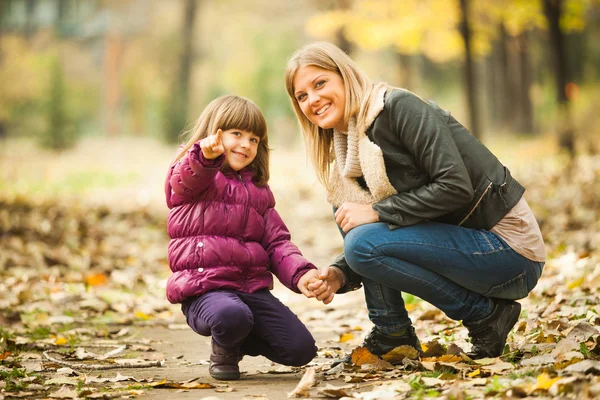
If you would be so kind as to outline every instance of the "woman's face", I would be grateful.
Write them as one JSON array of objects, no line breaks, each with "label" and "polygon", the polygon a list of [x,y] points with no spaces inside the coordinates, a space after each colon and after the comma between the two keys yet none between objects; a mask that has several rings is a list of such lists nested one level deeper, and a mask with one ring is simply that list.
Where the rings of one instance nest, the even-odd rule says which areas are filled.
[{"label": "woman's face", "polygon": [[295,75],[293,83],[294,91],[294,97],[303,113],[312,123],[324,129],[328,129],[332,128],[344,132],[348,131],[344,119],[344,113],[346,100],[344,83],[340,75],[334,72],[323,69],[313,65],[307,65],[299,68]]}]

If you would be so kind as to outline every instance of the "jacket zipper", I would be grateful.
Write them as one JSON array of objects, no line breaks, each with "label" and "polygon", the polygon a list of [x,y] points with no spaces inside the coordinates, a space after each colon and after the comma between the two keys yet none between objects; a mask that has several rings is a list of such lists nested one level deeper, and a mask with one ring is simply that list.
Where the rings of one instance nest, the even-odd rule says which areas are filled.
[{"label": "jacket zipper", "polygon": [[474,211],[478,206],[486,194],[493,184],[493,182],[490,182],[489,184],[478,200],[474,206],[469,212],[465,218],[457,225],[460,226],[471,216]]},{"label": "jacket zipper", "polygon": [[[247,186],[243,179],[241,174],[238,171],[237,175],[238,179],[242,182],[243,185],[246,190],[248,198],[247,203],[248,204],[245,211],[245,215],[244,218],[243,223],[241,226],[244,230],[248,222],[250,205],[251,195],[250,190]],[[244,288],[246,288],[247,278],[246,273],[247,275],[247,271],[244,269],[242,269],[242,284]],[[241,241],[242,240],[241,236],[239,236],[239,240]]]}]

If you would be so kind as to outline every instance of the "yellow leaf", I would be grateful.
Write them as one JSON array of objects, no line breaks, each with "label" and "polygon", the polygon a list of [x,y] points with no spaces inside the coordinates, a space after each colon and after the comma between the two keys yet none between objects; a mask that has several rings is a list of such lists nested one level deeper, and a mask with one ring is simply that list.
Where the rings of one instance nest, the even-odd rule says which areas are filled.
[{"label": "yellow leaf", "polygon": [[90,285],[91,286],[97,286],[106,284],[106,283],[108,279],[106,275],[102,273],[97,274],[89,275],[86,278],[86,284]]},{"label": "yellow leaf", "polygon": [[584,281],[584,277],[582,277],[578,279],[569,283],[567,286],[568,289],[574,289],[580,286]]},{"label": "yellow leaf", "polygon": [[468,377],[472,378],[480,375],[481,374],[481,370],[479,369],[476,370],[467,374]]},{"label": "yellow leaf", "polygon": [[559,380],[560,380],[560,377],[552,378],[546,373],[541,373],[537,378],[537,382],[535,386],[533,387],[533,391],[538,390],[536,389],[548,390],[553,384]]},{"label": "yellow leaf", "polygon": [[138,318],[144,320],[148,320],[152,317],[140,311],[136,311],[135,315],[137,319]]},{"label": "yellow leaf", "polygon": [[410,311],[414,311],[417,307],[417,303],[407,303],[409,304],[405,304],[405,306],[406,310],[410,312]]},{"label": "yellow leaf", "polygon": [[63,337],[59,337],[55,340],[55,344],[58,345],[65,345],[67,343],[67,339]]},{"label": "yellow leaf", "polygon": [[400,363],[404,358],[408,358],[413,360],[418,358],[419,353],[414,347],[407,345],[403,345],[395,348],[382,356],[383,359],[391,363]]},{"label": "yellow leaf", "polygon": [[339,342],[342,343],[346,342],[355,338],[354,337],[351,333],[344,333],[340,335]]}]

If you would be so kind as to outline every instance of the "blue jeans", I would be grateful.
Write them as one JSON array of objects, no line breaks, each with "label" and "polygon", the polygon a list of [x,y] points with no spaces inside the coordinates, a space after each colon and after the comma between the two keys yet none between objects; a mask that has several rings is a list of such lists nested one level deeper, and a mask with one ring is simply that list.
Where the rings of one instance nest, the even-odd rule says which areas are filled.
[{"label": "blue jeans", "polygon": [[517,299],[524,298],[535,287],[545,263],[532,261],[516,253],[497,234],[484,230],[476,230],[442,223],[426,222],[417,225],[390,230],[385,223],[372,223],[356,227],[345,235],[344,244],[345,258],[351,269],[362,277],[370,320],[384,333],[396,332],[411,325],[401,294],[406,292],[425,300],[443,311],[449,318],[471,322],[484,318],[491,313],[494,303],[490,298]]}]

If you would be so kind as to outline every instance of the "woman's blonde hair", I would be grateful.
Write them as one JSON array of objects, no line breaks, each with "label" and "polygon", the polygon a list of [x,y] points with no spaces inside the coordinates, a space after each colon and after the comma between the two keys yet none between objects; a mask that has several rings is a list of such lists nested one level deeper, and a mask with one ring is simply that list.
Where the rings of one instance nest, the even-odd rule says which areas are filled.
[{"label": "woman's blonde hair", "polygon": [[182,136],[190,135],[188,140],[178,152],[174,161],[178,161],[196,142],[208,136],[216,133],[218,129],[226,130],[237,129],[253,133],[260,138],[256,157],[251,164],[254,170],[253,182],[258,186],[265,186],[269,179],[269,154],[267,126],[266,121],[259,107],[252,101],[241,96],[227,95],[215,99],[208,104],[196,122],[192,130],[185,132]]},{"label": "woman's blonde hair", "polygon": [[336,73],[341,77],[344,84],[346,100],[344,114],[344,122],[346,126],[352,118],[360,119],[367,107],[364,106],[369,102],[373,84],[367,76],[346,53],[336,46],[327,42],[317,42],[305,46],[294,53],[289,60],[285,72],[286,89],[302,130],[309,156],[317,174],[319,180],[325,187],[329,186],[329,180],[330,166],[334,159],[333,146],[333,129],[323,129],[312,123],[303,113],[294,94],[294,79],[297,72],[301,67],[311,65]]}]

